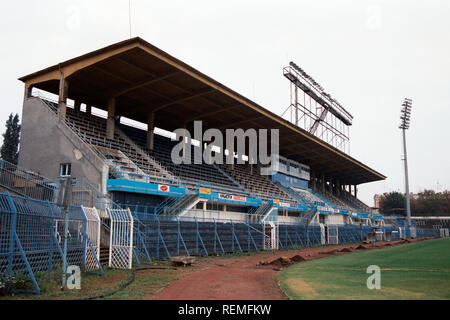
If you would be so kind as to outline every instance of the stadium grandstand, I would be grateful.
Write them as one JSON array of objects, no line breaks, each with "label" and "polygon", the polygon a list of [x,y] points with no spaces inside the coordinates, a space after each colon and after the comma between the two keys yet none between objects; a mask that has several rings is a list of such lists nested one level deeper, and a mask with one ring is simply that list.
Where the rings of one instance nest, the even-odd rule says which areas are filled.
[{"label": "stadium grandstand", "polygon": [[[297,71],[299,66],[292,64],[284,74],[291,82],[317,102],[323,110],[311,124],[310,130],[273,113],[166,53],[140,38],[132,38],[57,64],[20,78],[25,85],[22,119],[19,167],[2,161],[1,174],[2,186],[12,197],[33,198],[37,201],[56,202],[62,181],[72,180],[72,205],[82,207],[86,217],[93,213],[87,209],[97,209],[99,224],[97,247],[90,246],[99,263],[109,260],[109,266],[130,267],[132,255],[137,262],[176,255],[186,255],[283,248],[298,245],[326,244],[365,241],[369,235],[382,239],[415,235],[396,222],[386,224],[381,214],[377,214],[357,197],[358,185],[387,178],[357,160],[338,147],[349,143],[347,134],[339,133],[342,140],[323,140],[318,133],[327,130],[328,117],[342,121],[347,131],[352,117],[330,96],[304,85],[314,81]],[[250,163],[248,155],[245,164],[175,164],[170,154],[179,140],[174,138],[174,130],[184,128],[194,136],[194,121],[202,121],[203,130],[218,128],[222,133],[227,129],[279,129],[279,155],[272,155],[269,175],[262,174],[262,165]],[[203,151],[204,145],[191,142],[188,146],[193,163],[197,148]],[[128,227],[126,235],[134,235],[124,241],[123,223]],[[120,251],[128,244],[131,252]],[[120,222],[122,232],[116,231]],[[104,258],[101,251],[110,253]]]},{"label": "stadium grandstand", "polygon": [[[384,179],[382,175],[353,158],[219,83],[139,38],[135,38],[95,51],[23,77],[26,93],[23,115],[21,154],[19,164],[54,179],[66,176],[70,166],[70,175],[76,178],[85,178],[99,190],[110,192],[113,198],[127,199],[127,192],[141,182],[148,183],[139,194],[149,194],[148,203],[154,205],[175,193],[186,193],[202,184],[215,192],[250,197],[266,202],[274,199],[309,206],[319,203],[328,208],[370,213],[370,208],[357,199],[357,184]],[[193,120],[202,120],[204,128],[280,129],[280,143],[279,172],[271,176],[260,175],[255,165],[247,164],[242,165],[174,164],[171,159],[171,150],[176,142],[166,136],[157,134],[162,131],[171,132],[178,128],[192,128]],[[32,96],[32,88],[58,95],[58,102]],[[67,131],[67,145],[61,143],[62,135],[57,133],[52,140],[50,129],[57,118],[61,121],[56,124],[57,129]],[[172,192],[151,191],[150,183],[174,187]],[[128,124],[126,118],[147,125],[147,130]],[[121,189],[118,185],[126,180],[135,182]],[[300,164],[307,174],[300,179]],[[290,184],[280,179],[287,177],[296,182]],[[72,140],[76,134],[78,143],[74,146]],[[68,105],[67,99],[74,101],[72,106]],[[286,160],[290,164],[287,172]],[[96,115],[92,109],[100,111]]]}]

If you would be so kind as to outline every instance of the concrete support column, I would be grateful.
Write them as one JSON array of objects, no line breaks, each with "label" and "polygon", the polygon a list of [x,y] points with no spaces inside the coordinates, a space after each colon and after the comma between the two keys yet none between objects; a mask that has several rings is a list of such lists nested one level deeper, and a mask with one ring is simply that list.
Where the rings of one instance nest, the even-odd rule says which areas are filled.
[{"label": "concrete support column", "polygon": [[354,197],[357,198],[357,185],[354,185]]},{"label": "concrete support column", "polygon": [[234,146],[232,150],[228,150],[229,152],[229,154],[231,154],[232,163],[231,164],[231,169],[234,170],[234,165],[235,161],[234,154]]},{"label": "concrete support column", "polygon": [[63,73],[61,73],[60,81],[59,86],[58,108],[58,114],[60,119],[65,119],[67,110],[67,102],[68,86],[68,82],[64,77]]},{"label": "concrete support column", "polygon": [[333,178],[331,176],[329,179],[329,189],[331,194],[334,194],[333,182]]},{"label": "concrete support column", "polygon": [[[182,156],[183,159],[186,157],[187,147],[190,147],[190,145],[191,141],[187,141],[186,143],[186,137],[183,137],[183,141]],[[184,123],[183,127],[186,131],[187,129],[187,123]],[[188,145],[189,142],[189,146]]]},{"label": "concrete support column", "polygon": [[115,125],[116,107],[116,103],[115,98],[112,98],[108,99],[108,113],[106,130],[108,139],[114,139]]},{"label": "concrete support column", "polygon": [[75,112],[80,112],[81,106],[81,102],[79,101],[75,101],[74,106]]},{"label": "concrete support column", "polygon": [[310,186],[314,191],[316,188],[316,184],[315,171],[311,170],[310,181]]},{"label": "concrete support column", "polygon": [[86,105],[86,114],[92,114],[92,106],[90,105]]},{"label": "concrete support column", "polygon": [[33,87],[32,86],[26,87],[25,85],[24,99],[30,98],[32,95],[32,91]]},{"label": "concrete support column", "polygon": [[336,180],[336,193],[339,197],[341,193],[340,190],[340,181],[338,180]]},{"label": "concrete support column", "polygon": [[248,142],[248,144],[246,143],[244,147],[244,154],[242,155],[238,155],[239,158],[237,159],[241,159],[242,162],[243,160],[242,158],[244,155],[248,157],[247,162],[243,162],[246,163],[243,165],[250,169],[250,173],[253,174],[253,171],[254,169],[252,164],[254,159],[251,156],[250,144]]},{"label": "concrete support column", "polygon": [[152,150],[154,147],[154,114],[152,111],[152,113],[148,115],[147,124],[148,124],[147,141],[147,147]]},{"label": "concrete support column", "polygon": [[326,192],[325,191],[325,178],[323,173],[321,176],[321,183],[322,193]]}]

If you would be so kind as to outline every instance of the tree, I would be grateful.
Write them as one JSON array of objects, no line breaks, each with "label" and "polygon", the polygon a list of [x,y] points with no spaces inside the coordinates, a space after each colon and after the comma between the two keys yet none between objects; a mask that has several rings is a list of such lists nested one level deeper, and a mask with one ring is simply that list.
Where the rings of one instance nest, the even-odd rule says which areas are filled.
[{"label": "tree", "polygon": [[6,131],[3,135],[3,144],[0,150],[0,154],[3,159],[16,165],[18,161],[18,151],[20,139],[20,131],[21,127],[19,123],[19,116],[17,113],[15,116],[11,113],[6,123]]},{"label": "tree", "polygon": [[405,206],[405,196],[402,194],[398,192],[392,192],[388,193],[384,193],[381,198],[381,202],[380,206],[381,208],[381,212],[385,214],[397,214],[406,215]]},{"label": "tree", "polygon": [[450,192],[447,190],[445,190],[442,194],[443,197],[446,204],[445,205],[445,211],[444,211],[446,215],[450,214]]},{"label": "tree", "polygon": [[429,215],[443,214],[446,210],[446,207],[448,203],[446,198],[444,194],[440,193],[436,193],[435,191],[431,190],[425,190],[419,193],[416,198],[416,202],[415,211],[416,214]]}]

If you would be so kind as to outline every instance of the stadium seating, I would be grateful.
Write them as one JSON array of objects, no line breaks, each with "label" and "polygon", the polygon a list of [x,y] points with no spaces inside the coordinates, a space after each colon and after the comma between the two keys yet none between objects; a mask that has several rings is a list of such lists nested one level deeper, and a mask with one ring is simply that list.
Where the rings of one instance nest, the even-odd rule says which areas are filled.
[{"label": "stadium seating", "polygon": [[[165,182],[177,184],[181,182],[192,189],[199,184],[207,184],[214,191],[230,192],[258,197],[264,200],[275,198],[285,201],[293,201],[310,206],[320,204],[335,208],[346,209],[357,211],[370,211],[369,207],[353,196],[346,192],[342,192],[339,196],[335,193],[331,192],[327,186],[325,192],[301,189],[288,189],[273,182],[266,176],[260,175],[255,165],[253,172],[248,165],[222,165],[194,164],[194,145],[191,150],[191,158],[192,164],[174,164],[171,158],[171,150],[178,142],[159,135],[154,135],[154,148],[151,150],[147,148],[147,131],[123,124],[116,124],[117,129],[112,140],[106,137],[106,119],[96,115],[74,110],[68,107],[66,123],[86,142],[95,147],[97,153],[105,159],[110,166],[112,172],[117,171],[135,174],[160,179]],[[56,112],[57,108],[53,102],[44,101]]]},{"label": "stadium seating", "polygon": [[[155,140],[154,149],[150,150],[146,148],[146,131],[142,130],[122,124],[118,126],[123,133],[129,138],[134,141],[135,145],[127,142],[125,137],[121,136],[120,132],[115,132],[114,139],[106,139],[106,119],[95,115],[89,115],[84,112],[76,111],[71,108],[67,108],[67,123],[84,141],[96,147],[96,149],[101,156],[106,159],[114,162],[115,167],[121,167],[128,171],[131,169],[136,169],[136,173],[143,171],[146,175],[163,179],[170,180],[174,175],[180,177],[187,186],[192,188],[199,183],[209,183],[214,191],[220,190],[233,192],[243,194],[247,193],[245,189],[234,181],[223,174],[215,165],[199,164],[190,165],[186,164],[176,165],[171,161],[171,150],[175,143],[169,139],[161,136],[155,135]],[[125,156],[135,164],[137,168],[126,159],[118,156],[117,150],[121,151]],[[45,101],[55,112],[57,107],[53,102]],[[149,160],[158,164],[155,167]],[[195,154],[192,152],[192,161]]]},{"label": "stadium seating", "polygon": [[295,201],[295,199],[281,189],[266,176],[260,175],[257,169],[253,170],[253,172],[250,170],[248,165],[237,165],[232,166],[227,164],[222,164],[221,167],[223,169],[232,176],[249,190],[253,193],[260,195],[263,199],[267,200],[273,198],[273,197],[288,201]]},{"label": "stadium seating", "polygon": [[297,188],[292,188],[296,193],[304,199],[309,206],[312,206],[316,204],[322,205],[326,206],[328,203],[324,201],[324,199],[316,195],[311,191],[313,190],[309,190]]},{"label": "stadium seating", "polygon": [[157,135],[154,136],[154,147],[152,151],[146,147],[146,138],[147,132],[130,126],[120,125],[121,130],[129,137],[138,144],[140,148],[162,164],[165,167],[179,177],[189,185],[194,186],[200,182],[210,184],[213,190],[228,190],[233,192],[244,193],[246,192],[244,188],[226,176],[218,169],[213,165],[209,165],[204,163],[200,164],[194,164],[194,146],[192,146],[191,155],[191,160],[192,164],[174,164],[171,157],[172,148],[178,143],[165,137]]},{"label": "stadium seating", "polygon": [[[117,157],[117,152],[112,150],[119,150],[141,170],[146,174],[150,176],[164,178],[170,178],[159,170],[122,138],[116,132],[113,139],[106,139],[106,119],[93,115],[88,115],[83,112],[78,112],[70,108],[67,108],[67,122],[78,135],[82,137],[85,141],[94,146],[98,146],[97,150],[104,158],[119,161],[124,160]],[[129,170],[130,163],[127,164],[123,163]],[[105,149],[110,149],[109,154]],[[132,164],[131,167],[136,168]],[[136,169],[136,173],[140,172]]]}]

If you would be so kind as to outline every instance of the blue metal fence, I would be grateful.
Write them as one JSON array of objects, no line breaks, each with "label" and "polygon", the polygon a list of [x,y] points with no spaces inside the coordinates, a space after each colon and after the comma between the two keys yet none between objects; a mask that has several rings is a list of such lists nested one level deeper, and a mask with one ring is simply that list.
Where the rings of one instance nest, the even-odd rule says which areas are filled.
[{"label": "blue metal fence", "polygon": [[[21,290],[27,292],[40,293],[38,273],[49,273],[62,263],[63,255],[62,244],[64,240],[65,225],[64,220],[64,212],[52,202],[39,200],[3,193],[0,196],[0,280],[5,283],[9,282],[14,273],[27,274],[32,283],[32,288]],[[81,207],[72,206],[68,212],[68,233],[67,260],[70,265],[76,265],[84,269],[86,261],[86,252],[90,249],[88,245],[89,240],[86,231],[86,218]],[[102,271],[100,264],[98,268]]]},{"label": "blue metal fence", "polygon": [[[151,263],[152,259],[169,259],[173,256],[186,255],[196,255],[203,256],[230,253],[248,252],[264,250],[264,244],[265,236],[264,223],[247,221],[234,221],[227,219],[205,219],[185,217],[181,219],[160,215],[144,213],[134,211],[133,216],[135,220],[134,245],[134,254],[138,263]],[[321,226],[315,224],[308,225],[304,223],[278,224],[278,249],[318,246],[327,243],[326,238],[323,243]],[[366,240],[369,233],[374,232],[374,228],[369,226],[351,225],[341,225],[336,226],[338,234],[338,244],[357,243]],[[417,230],[417,237],[440,237],[439,230]],[[384,227],[381,231],[390,232],[392,240],[399,240],[398,227]]]}]

